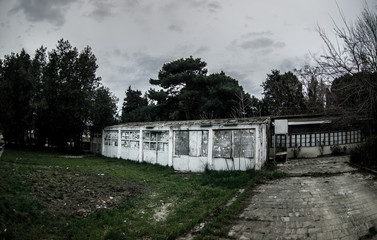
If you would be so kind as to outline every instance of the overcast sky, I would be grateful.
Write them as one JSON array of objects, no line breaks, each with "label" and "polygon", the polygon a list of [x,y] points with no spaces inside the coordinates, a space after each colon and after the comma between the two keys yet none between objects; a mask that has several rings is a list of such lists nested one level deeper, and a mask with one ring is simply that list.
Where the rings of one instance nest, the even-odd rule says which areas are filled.
[{"label": "overcast sky", "polygon": [[[31,55],[42,45],[50,50],[55,48],[59,39],[64,38],[80,50],[89,45],[97,58],[98,70],[96,75],[102,77],[102,82],[120,99],[119,106],[122,102],[129,85],[144,92],[152,87],[149,83],[149,78],[155,78],[164,63],[191,56],[201,59],[206,62],[209,73],[224,71],[228,75],[238,80],[247,92],[260,98],[262,91],[261,84],[273,68],[283,72],[302,67],[306,64],[314,64],[311,55],[317,56],[323,52],[324,46],[316,30],[318,24],[331,36],[333,21],[341,22],[338,5],[348,20],[355,20],[362,10],[364,4],[364,0],[196,0],[0,0],[0,59],[12,52],[18,53],[23,48]],[[376,0],[367,0],[370,9],[376,12]]]}]

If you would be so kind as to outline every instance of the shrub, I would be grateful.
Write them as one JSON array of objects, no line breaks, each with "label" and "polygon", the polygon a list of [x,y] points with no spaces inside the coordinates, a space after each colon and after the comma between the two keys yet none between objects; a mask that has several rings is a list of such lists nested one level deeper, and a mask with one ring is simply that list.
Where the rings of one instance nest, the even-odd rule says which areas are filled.
[{"label": "shrub", "polygon": [[330,146],[330,149],[332,153],[332,155],[336,155],[335,156],[343,154],[342,153],[342,148],[338,145],[332,145],[334,146]]},{"label": "shrub", "polygon": [[360,144],[354,148],[350,150],[351,159],[349,160],[353,163],[363,166],[371,168],[377,168],[377,136],[371,136],[367,141],[367,142]]}]

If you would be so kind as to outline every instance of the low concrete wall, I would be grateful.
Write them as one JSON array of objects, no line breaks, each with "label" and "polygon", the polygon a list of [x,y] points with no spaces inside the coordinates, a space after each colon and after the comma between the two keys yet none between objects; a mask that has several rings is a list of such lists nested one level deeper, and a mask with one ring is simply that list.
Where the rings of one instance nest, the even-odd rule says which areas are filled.
[{"label": "low concrete wall", "polygon": [[[317,157],[323,155],[328,155],[332,154],[331,146],[327,146],[319,147],[321,146],[317,146],[313,147],[309,147],[293,148],[288,148],[287,154],[288,154],[287,158],[312,158]],[[346,144],[338,145],[342,152],[348,154],[352,148],[356,147],[359,144],[356,143],[352,144]],[[273,157],[274,155],[274,149],[270,147],[270,156]]]}]

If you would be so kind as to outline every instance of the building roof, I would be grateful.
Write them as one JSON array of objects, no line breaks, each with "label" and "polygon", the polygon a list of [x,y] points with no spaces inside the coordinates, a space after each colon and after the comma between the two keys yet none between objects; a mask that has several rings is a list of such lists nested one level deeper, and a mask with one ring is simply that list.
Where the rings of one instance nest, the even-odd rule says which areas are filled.
[{"label": "building roof", "polygon": [[216,119],[194,120],[171,121],[142,122],[132,122],[115,125],[106,127],[106,128],[123,127],[142,127],[140,126],[149,127],[173,126],[180,126],[184,125],[189,126],[194,125],[198,125],[203,127],[215,125],[219,125],[228,126],[242,124],[268,124],[270,120],[270,117],[256,117],[254,118],[250,118],[228,119]]}]

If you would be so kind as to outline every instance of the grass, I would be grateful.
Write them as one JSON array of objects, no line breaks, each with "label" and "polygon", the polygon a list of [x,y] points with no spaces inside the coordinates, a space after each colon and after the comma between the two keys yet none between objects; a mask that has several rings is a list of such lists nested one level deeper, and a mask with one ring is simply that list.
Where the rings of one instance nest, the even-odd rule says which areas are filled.
[{"label": "grass", "polygon": [[[242,187],[250,187],[261,179],[282,177],[279,173],[265,174],[261,178],[258,172],[253,171],[243,172],[238,171],[226,172],[208,171],[202,174],[182,174],[175,172],[172,168],[103,157],[91,157],[78,159],[64,158],[54,153],[31,151],[6,150],[0,161],[0,239],[164,239],[173,239],[184,234],[222,207]],[[212,230],[207,227],[200,236],[204,236],[206,231],[212,235],[219,229],[241,208],[240,202],[246,195],[242,193],[238,200],[214,219]],[[109,206],[100,208],[94,204],[101,200]]]}]

